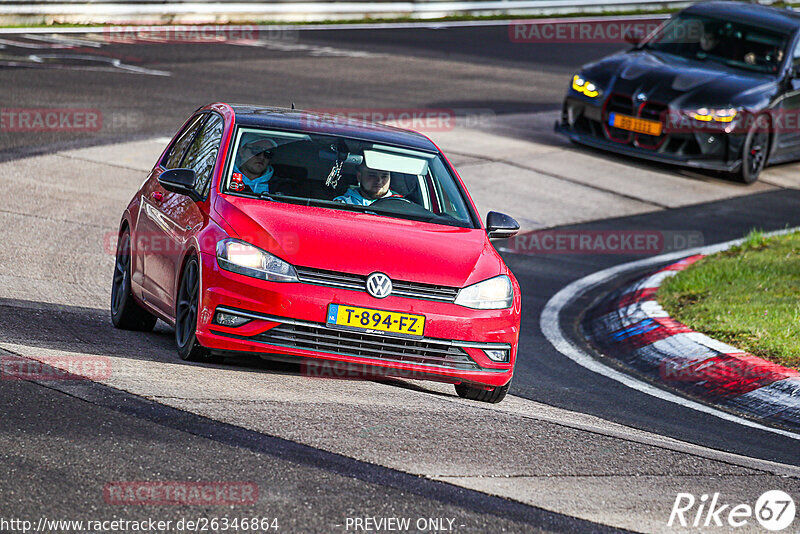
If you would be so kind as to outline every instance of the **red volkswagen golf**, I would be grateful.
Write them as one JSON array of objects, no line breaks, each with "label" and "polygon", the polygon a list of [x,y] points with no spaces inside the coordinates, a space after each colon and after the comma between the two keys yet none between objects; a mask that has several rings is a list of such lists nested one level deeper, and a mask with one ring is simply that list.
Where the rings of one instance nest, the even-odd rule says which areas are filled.
[{"label": "red volkswagen golf", "polygon": [[235,352],[303,362],[307,369],[337,366],[378,375],[428,379],[453,383],[460,397],[499,403],[509,388],[517,352],[521,309],[520,286],[488,239],[515,235],[519,227],[511,217],[490,211],[484,227],[462,182],[448,160],[426,136],[410,131],[293,110],[215,104],[198,109],[177,133],[123,213],[119,232],[111,303],[112,321],[118,329],[151,330],[158,318],[174,326],[178,354],[186,361],[212,361]]}]

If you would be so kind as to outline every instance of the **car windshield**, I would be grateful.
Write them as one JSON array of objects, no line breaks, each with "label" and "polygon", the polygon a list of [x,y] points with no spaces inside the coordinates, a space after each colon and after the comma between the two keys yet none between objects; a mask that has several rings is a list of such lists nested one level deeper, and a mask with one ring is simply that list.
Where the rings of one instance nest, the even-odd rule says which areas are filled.
[{"label": "car windshield", "polygon": [[236,132],[232,162],[226,170],[222,192],[235,195],[258,197],[266,202],[286,202],[344,210],[367,212],[386,216],[468,228],[478,228],[460,186],[440,156],[436,153],[329,135],[288,132],[240,126]]},{"label": "car windshield", "polygon": [[652,35],[650,39],[643,44],[643,48],[666,53],[690,59],[717,62],[742,70],[774,74],[779,71],[790,35],[746,24],[698,15],[682,14],[673,18]]}]

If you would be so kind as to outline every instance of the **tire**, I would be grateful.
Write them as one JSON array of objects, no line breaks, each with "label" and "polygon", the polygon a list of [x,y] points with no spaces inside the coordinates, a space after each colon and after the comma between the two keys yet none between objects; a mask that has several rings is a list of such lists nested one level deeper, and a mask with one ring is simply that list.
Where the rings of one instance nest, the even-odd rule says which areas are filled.
[{"label": "tire", "polygon": [[464,383],[455,385],[455,390],[459,397],[484,402],[493,403],[498,403],[502,401],[506,395],[510,387],[510,383],[504,386],[499,386],[489,390],[485,390],[480,388],[466,385]]},{"label": "tire", "polygon": [[745,139],[742,150],[742,161],[740,170],[734,175],[737,180],[746,184],[750,184],[756,181],[767,162],[770,145],[770,134],[768,128],[763,119],[758,118],[747,133]]},{"label": "tire", "polygon": [[212,355],[208,349],[200,345],[196,337],[197,321],[199,302],[200,270],[196,257],[192,257],[185,263],[181,278],[176,307],[175,337],[178,353],[181,359],[186,361],[211,363],[222,361],[220,357]]},{"label": "tire", "polygon": [[115,262],[114,274],[112,281],[111,309],[112,323],[117,328],[126,330],[143,331],[151,331],[156,324],[157,318],[139,306],[133,297],[131,290],[131,281],[130,232],[127,228],[118,241]]}]

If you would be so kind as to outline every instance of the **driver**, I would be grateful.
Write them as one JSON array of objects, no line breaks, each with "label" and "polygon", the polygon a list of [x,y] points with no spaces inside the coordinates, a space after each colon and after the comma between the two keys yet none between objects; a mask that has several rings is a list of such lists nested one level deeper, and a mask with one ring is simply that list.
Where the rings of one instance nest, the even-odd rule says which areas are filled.
[{"label": "driver", "polygon": [[232,177],[231,186],[232,190],[242,190],[246,188],[255,193],[269,193],[269,182],[275,173],[271,163],[273,152],[278,145],[269,138],[245,134],[239,151],[236,165]]},{"label": "driver", "polygon": [[716,47],[719,42],[719,40],[714,30],[707,26],[704,30],[700,39],[700,47],[703,52],[709,53]]},{"label": "driver", "polygon": [[373,169],[362,162],[357,171],[357,177],[359,182],[359,186],[349,188],[344,194],[333,199],[335,201],[341,202],[354,205],[369,206],[376,200],[383,198],[394,197],[402,197],[390,190],[391,173],[388,171]]}]

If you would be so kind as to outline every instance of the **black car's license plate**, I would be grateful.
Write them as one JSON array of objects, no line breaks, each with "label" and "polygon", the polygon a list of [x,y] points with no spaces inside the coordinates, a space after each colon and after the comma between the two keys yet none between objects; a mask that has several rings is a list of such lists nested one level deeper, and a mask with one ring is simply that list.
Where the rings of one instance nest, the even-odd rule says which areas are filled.
[{"label": "black car's license plate", "polygon": [[616,113],[609,113],[609,125],[617,128],[657,137],[661,135],[662,131],[662,125],[660,122]]}]

